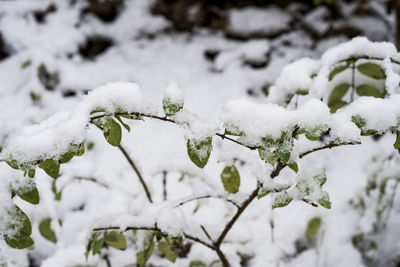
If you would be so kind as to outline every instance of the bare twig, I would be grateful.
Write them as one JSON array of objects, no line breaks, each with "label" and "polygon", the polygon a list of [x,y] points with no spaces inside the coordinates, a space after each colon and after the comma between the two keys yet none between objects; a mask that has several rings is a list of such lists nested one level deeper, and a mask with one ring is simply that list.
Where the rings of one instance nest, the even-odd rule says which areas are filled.
[{"label": "bare twig", "polygon": [[163,200],[166,201],[167,199],[167,171],[163,170],[165,171],[162,171],[162,177],[163,193]]},{"label": "bare twig", "polygon": [[329,143],[325,145],[309,150],[304,152],[299,155],[299,158],[302,158],[307,155],[314,152],[325,149],[330,149],[334,147],[336,147],[348,145],[357,145],[362,143],[359,141],[354,141],[356,142],[352,142],[336,143]]},{"label": "bare twig", "polygon": [[209,240],[213,243],[215,242],[213,240],[203,225],[200,225],[201,228],[204,233]]},{"label": "bare twig", "polygon": [[86,177],[76,176],[74,177],[73,178],[73,179],[78,180],[87,181],[95,183],[103,187],[108,188],[110,187],[106,184],[97,180],[97,179],[90,177]]},{"label": "bare twig", "polygon": [[210,198],[215,198],[222,199],[232,204],[236,207],[239,208],[239,205],[235,202],[232,200],[226,198],[222,196],[216,195],[201,195],[203,196],[199,196],[182,201],[175,206],[176,207],[178,207],[195,200]]},{"label": "bare twig", "polygon": [[153,203],[151,195],[149,190],[140,172],[136,166],[132,159],[120,143],[118,146],[119,149],[125,157],[132,168],[137,175],[139,179],[139,180],[143,187],[145,191],[147,197],[150,203]]}]

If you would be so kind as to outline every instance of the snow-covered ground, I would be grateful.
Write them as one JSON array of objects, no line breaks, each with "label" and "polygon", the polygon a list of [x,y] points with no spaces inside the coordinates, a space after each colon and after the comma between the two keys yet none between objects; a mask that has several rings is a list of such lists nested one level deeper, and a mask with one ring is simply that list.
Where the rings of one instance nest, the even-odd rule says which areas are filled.
[{"label": "snow-covered ground", "polygon": [[[140,85],[142,94],[149,107],[156,106],[160,112],[165,89],[173,81],[185,92],[184,108],[198,115],[209,124],[218,123],[215,118],[236,115],[223,107],[229,101],[228,107],[237,108],[234,99],[243,98],[262,104],[273,101],[282,104],[285,99],[274,91],[268,100],[261,89],[273,83],[287,63],[303,57],[319,58],[326,48],[337,44],[342,38],[333,38],[326,44],[314,47],[311,39],[300,32],[290,32],[274,39],[239,41],[225,38],[222,34],[200,30],[194,34],[182,33],[166,33],[169,22],[161,17],[150,15],[148,10],[152,0],[125,1],[124,10],[113,23],[103,23],[96,16],[80,14],[85,1],[77,1],[73,5],[68,1],[56,1],[57,10],[45,16],[45,23],[38,23],[34,18],[32,11],[46,8],[53,1],[32,1],[0,2],[0,31],[12,54],[0,62],[0,139],[4,145],[26,126],[40,122],[58,112],[73,111],[88,91],[111,82],[135,82]],[[184,130],[166,122],[146,119],[130,122],[130,133],[123,129],[122,144],[138,166],[149,187],[155,203],[150,205],[136,175],[120,151],[106,142],[101,131],[92,125],[87,132],[86,143],[95,145],[81,157],[61,165],[60,175],[53,186],[62,191],[62,201],[55,201],[52,189],[53,179],[40,169],[36,170],[36,181],[40,196],[40,203],[34,206],[15,197],[14,202],[23,209],[32,221],[34,248],[22,251],[11,249],[0,239],[0,258],[10,266],[29,266],[29,261],[43,267],[64,266],[107,266],[99,255],[89,257],[87,263],[84,255],[91,228],[95,226],[113,224],[126,225],[134,216],[141,223],[156,218],[170,218],[165,227],[175,230],[184,225],[189,228],[200,225],[208,229],[211,236],[215,238],[235,211],[235,207],[217,199],[204,199],[171,209],[178,200],[212,191],[223,194],[224,189],[219,176],[226,164],[236,157],[242,164],[237,164],[241,179],[239,198],[253,190],[257,181],[252,170],[259,168],[260,160],[257,152],[214,138],[213,145],[214,149],[205,168],[200,170],[188,158]],[[353,246],[352,237],[361,230],[367,232],[372,218],[364,218],[363,226],[359,224],[360,216],[348,202],[364,190],[370,171],[368,167],[373,157],[382,158],[392,152],[394,135],[388,134],[376,141],[369,137],[363,137],[361,146],[340,147],[314,153],[298,161],[300,169],[310,167],[325,170],[328,179],[324,189],[329,192],[332,205],[330,210],[297,201],[282,209],[271,209],[271,195],[254,201],[236,223],[222,247],[230,260],[240,262],[237,250],[243,258],[251,257],[246,266],[258,267],[280,266],[342,266],[364,266],[361,253]],[[195,243],[186,258],[178,258],[174,264],[155,255],[148,261],[155,266],[189,266],[190,261],[197,259],[209,264],[218,259],[214,251]],[[112,39],[112,45],[104,52],[92,59],[83,58],[79,53],[79,46],[85,42],[88,36],[106,36]],[[108,253],[112,266],[134,266],[136,249],[132,244],[125,252],[109,248]],[[6,200],[9,183],[22,178],[22,173],[0,162],[1,198]],[[263,11],[249,9],[243,12],[233,11],[233,25],[256,16],[248,26],[255,31],[259,30],[258,18],[264,22]],[[316,244],[308,244],[305,238],[307,223],[315,216],[323,218]],[[58,241],[54,244],[43,238],[38,229],[39,222],[49,216]],[[44,65],[49,74],[58,73],[58,81],[53,89],[45,88],[39,74]],[[289,23],[289,15],[282,16],[275,8],[269,11],[273,16],[273,30]],[[277,179],[283,183],[294,179],[293,171],[286,168]],[[163,201],[163,171],[167,172],[167,202]],[[384,239],[378,253],[386,254],[391,243]],[[207,59],[205,51],[218,51],[213,60]],[[280,78],[276,85],[289,87],[294,85]],[[400,236],[395,227],[390,227],[390,236]],[[311,72],[313,62],[299,71]],[[66,126],[60,134],[72,135]],[[142,238],[132,234],[129,243]],[[287,75],[301,75],[296,68],[291,72]],[[206,239],[201,230],[196,228],[194,232]],[[263,67],[253,67],[261,62],[269,62]],[[43,145],[48,146],[52,141],[43,139]],[[308,80],[298,80],[299,84],[309,84]],[[392,245],[398,249],[399,245],[395,238]]]}]

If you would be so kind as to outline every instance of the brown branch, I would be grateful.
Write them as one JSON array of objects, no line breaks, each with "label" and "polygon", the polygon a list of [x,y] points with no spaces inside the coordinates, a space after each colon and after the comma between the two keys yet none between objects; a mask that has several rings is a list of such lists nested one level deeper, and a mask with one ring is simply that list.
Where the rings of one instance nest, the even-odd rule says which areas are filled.
[{"label": "brown branch", "polygon": [[231,220],[227,223],[225,227],[219,236],[215,244],[216,244],[217,247],[219,247],[229,231],[232,227],[236,221],[251,202],[257,197],[258,193],[261,188],[261,184],[258,184],[256,188],[248,197],[243,203],[237,211],[236,213]]},{"label": "brown branch", "polygon": [[128,154],[121,144],[117,146],[118,147],[127,160],[130,165],[134,171],[137,175],[141,184],[145,191],[147,197],[150,203],[153,203],[151,195],[149,190],[140,172],[136,166],[132,159]]},{"label": "brown branch", "polygon": [[86,181],[95,183],[103,187],[108,188],[110,187],[106,184],[101,182],[96,179],[91,177],[86,177],[76,176],[74,177],[73,178],[73,179],[78,180]]},{"label": "brown branch", "polygon": [[[123,229],[123,231],[136,230],[142,230],[158,232],[162,234],[164,234],[162,230],[155,226],[130,226]],[[201,244],[213,250],[215,250],[214,246],[204,241],[199,238],[183,232],[183,236],[188,239]],[[94,228],[92,231],[96,232],[97,231],[120,230],[122,229],[118,226],[109,226],[107,227],[102,227]]]},{"label": "brown branch", "polygon": [[164,170],[162,173],[163,177],[162,177],[163,193],[163,200],[166,201],[167,199],[167,171]]},{"label": "brown branch", "polygon": [[299,155],[299,158],[302,158],[307,155],[314,152],[325,149],[330,149],[336,147],[347,145],[357,145],[362,143],[358,141],[354,142],[350,142],[338,143],[329,143],[325,145],[309,150],[304,152]]},{"label": "brown branch", "polygon": [[182,201],[175,206],[176,207],[178,207],[195,200],[210,198],[215,198],[224,200],[234,205],[235,207],[240,208],[240,206],[232,200],[225,198],[222,196],[215,195],[217,196],[209,195],[202,195],[204,196],[199,196]]}]

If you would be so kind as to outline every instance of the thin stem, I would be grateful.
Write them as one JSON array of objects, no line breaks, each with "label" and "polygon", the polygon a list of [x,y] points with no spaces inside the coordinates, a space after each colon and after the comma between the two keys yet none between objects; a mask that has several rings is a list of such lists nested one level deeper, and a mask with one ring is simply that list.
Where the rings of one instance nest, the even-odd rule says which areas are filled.
[{"label": "thin stem", "polygon": [[150,203],[153,203],[151,195],[149,190],[140,172],[136,166],[132,159],[128,154],[121,144],[117,146],[118,147],[127,160],[130,165],[134,171],[137,175],[139,179],[139,180],[143,187],[145,191],[147,197]]},{"label": "thin stem", "polygon": [[350,100],[352,103],[354,99],[355,85],[355,62],[356,61],[352,62],[351,66],[352,72],[352,74],[351,79],[352,77],[351,84],[352,82],[351,87],[352,85]]},{"label": "thin stem", "polygon": [[315,148],[302,153],[299,156],[299,158],[302,158],[307,155],[314,152],[325,149],[330,149],[334,147],[337,147],[347,145],[357,145],[362,143],[358,141],[355,142],[351,142],[337,143],[329,143],[320,147]]},{"label": "thin stem", "polygon": [[216,242],[216,246],[218,246],[219,247],[232,227],[235,223],[236,221],[247,207],[257,196],[261,188],[261,184],[258,184],[255,190],[253,190],[253,191],[243,203],[229,222],[228,222],[223,230],[219,236]]},{"label": "thin stem", "polygon": [[195,200],[197,200],[209,198],[215,198],[222,199],[230,203],[235,206],[235,207],[240,208],[239,205],[232,200],[225,198],[226,197],[215,195],[217,196],[209,195],[201,195],[203,196],[199,196],[182,201],[178,203],[175,207],[178,207]]},{"label": "thin stem", "polygon": [[213,240],[203,225],[200,225],[201,228],[204,233],[209,240],[213,243],[215,242]]},{"label": "thin stem", "polygon": [[[163,231],[157,227],[155,226],[129,226],[122,230],[122,231],[137,230],[142,230],[153,231],[161,233],[163,233]],[[204,241],[199,238],[183,232],[183,236],[188,239],[201,244],[213,250],[215,250],[214,246]],[[111,226],[107,227],[101,227],[95,228],[91,231],[101,231],[116,230],[120,230],[122,229],[118,226]]]},{"label": "thin stem", "polygon": [[73,179],[78,180],[87,181],[95,183],[103,187],[108,188],[110,187],[106,184],[101,182],[96,179],[91,177],[86,177],[76,176],[74,177],[73,178]]},{"label": "thin stem", "polygon": [[164,170],[162,173],[163,177],[162,183],[163,185],[163,200],[166,201],[167,199],[167,171]]}]

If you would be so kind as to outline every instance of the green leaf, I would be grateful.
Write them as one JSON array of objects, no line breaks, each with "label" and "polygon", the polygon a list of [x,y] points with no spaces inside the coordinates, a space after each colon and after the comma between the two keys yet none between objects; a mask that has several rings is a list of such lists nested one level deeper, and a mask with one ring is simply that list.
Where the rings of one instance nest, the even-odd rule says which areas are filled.
[{"label": "green leaf", "polygon": [[386,75],[382,67],[374,63],[370,63],[370,62],[368,63],[364,63],[357,66],[358,71],[363,74],[369,77],[376,79],[385,79],[386,77]]},{"label": "green leaf", "polygon": [[6,231],[3,232],[4,240],[10,247],[18,249],[23,249],[31,246],[35,243],[30,237],[32,232],[31,223],[27,216],[18,206],[14,205],[12,208],[7,210],[8,215],[6,219],[5,227]]},{"label": "green leaf", "polygon": [[113,146],[117,146],[120,144],[122,136],[122,133],[120,125],[113,119],[111,118],[107,118],[103,126],[103,132],[104,136],[108,143],[112,145]]},{"label": "green leaf", "polygon": [[18,170],[20,167],[18,161],[11,156],[9,158],[5,159],[5,162],[11,167]]},{"label": "green leaf", "polygon": [[396,136],[396,140],[394,144],[394,148],[399,150],[400,152],[400,131],[397,131]]},{"label": "green leaf", "polygon": [[121,117],[119,115],[115,115],[116,118],[127,131],[130,132],[130,126],[122,121]]},{"label": "green leaf", "polygon": [[324,174],[323,172],[318,174],[314,176],[313,177],[314,181],[320,186],[322,187],[325,183],[327,179],[326,174],[325,176],[325,172]]},{"label": "green leaf", "polygon": [[331,207],[331,202],[330,202],[328,193],[325,191],[321,191],[321,195],[319,199],[317,200],[318,204],[319,204],[324,207],[328,209],[332,208]]},{"label": "green leaf", "polygon": [[333,88],[333,89],[328,99],[328,107],[329,105],[330,104],[336,102],[342,99],[343,95],[344,97],[348,91],[350,87],[350,84],[340,84]]},{"label": "green leaf", "polygon": [[308,89],[299,89],[294,93],[297,95],[307,95],[309,93]]},{"label": "green leaf", "polygon": [[202,168],[206,165],[210,156],[212,149],[212,137],[208,137],[208,138],[202,140],[188,139],[187,144],[187,148],[189,157],[191,160],[197,167]]},{"label": "green leaf", "polygon": [[283,164],[288,162],[290,158],[291,152],[287,146],[288,145],[284,144],[280,146],[279,146],[277,150],[276,149],[276,153]]},{"label": "green leaf", "polygon": [[184,102],[174,102],[172,101],[168,98],[164,97],[162,102],[163,108],[164,111],[167,116],[171,116],[174,115],[182,109],[184,105]]},{"label": "green leaf", "polygon": [[143,267],[145,264],[150,258],[153,252],[155,244],[154,245],[153,237],[154,239],[154,234],[152,233],[150,233],[145,239],[143,243],[143,248],[141,251],[137,252],[136,257],[137,264],[139,267]]},{"label": "green leaf", "polygon": [[238,192],[240,185],[240,176],[237,168],[233,165],[230,166],[226,166],[223,170],[220,176],[225,190],[229,193],[234,193]]},{"label": "green leaf", "polygon": [[51,225],[51,218],[46,218],[42,220],[39,225],[39,231],[42,236],[49,241],[56,243],[57,241],[56,235],[54,231],[52,230]]},{"label": "green leaf", "polygon": [[28,171],[28,175],[30,178],[34,178],[35,174],[35,169],[29,169]]},{"label": "green leaf", "polygon": [[364,118],[359,115],[353,115],[351,121],[352,119],[352,122],[356,124],[356,125],[361,131],[366,125],[366,120]]},{"label": "green leaf", "polygon": [[306,230],[305,235],[308,241],[311,241],[314,236],[316,235],[320,228],[321,224],[321,218],[319,217],[313,217],[308,223]]},{"label": "green leaf", "polygon": [[265,189],[261,190],[261,191],[257,196],[258,199],[260,199],[268,195],[271,191],[267,189]]},{"label": "green leaf", "polygon": [[206,267],[206,264],[203,262],[199,260],[193,260],[195,261],[191,261],[189,265],[189,267]]},{"label": "green leaf", "polygon": [[271,147],[262,146],[258,148],[259,155],[261,159],[272,165],[273,165],[278,161],[278,157],[274,152],[273,148]]},{"label": "green leaf", "polygon": [[92,249],[92,255],[95,255],[99,253],[104,244],[105,238],[101,238],[101,239],[96,240],[93,242]]},{"label": "green leaf", "polygon": [[333,69],[329,75],[329,81],[330,81],[337,75],[342,72],[346,70],[349,66],[348,64],[344,65],[341,65],[337,66]]},{"label": "green leaf", "polygon": [[161,256],[164,257],[170,261],[174,263],[176,260],[176,255],[174,251],[173,251],[171,246],[168,242],[162,241],[158,243],[158,249]]},{"label": "green leaf", "polygon": [[85,256],[86,260],[87,260],[91,250],[92,250],[94,243],[99,235],[101,234],[97,232],[93,232],[89,239],[86,247]]},{"label": "green leaf", "polygon": [[62,190],[58,191],[57,192],[56,184],[56,180],[53,180],[52,184],[51,189],[54,195],[54,198],[56,201],[60,201],[62,197]]},{"label": "green leaf", "polygon": [[43,169],[47,174],[53,178],[57,178],[59,173],[60,167],[60,165],[58,161],[54,159],[47,159],[45,160],[39,164],[39,167]]},{"label": "green leaf", "polygon": [[76,153],[74,151],[70,151],[68,152],[67,152],[60,157],[60,163],[64,163],[68,162],[74,157]]},{"label": "green leaf", "polygon": [[30,60],[26,60],[26,61],[22,63],[21,67],[22,69],[26,68],[31,65],[32,61],[29,59]]},{"label": "green leaf", "polygon": [[126,240],[125,236],[121,233],[117,231],[113,231],[107,233],[104,238],[106,240],[104,240],[106,244],[111,246],[117,249],[121,250],[125,250],[126,248]]},{"label": "green leaf", "polygon": [[35,183],[31,180],[32,182],[28,185],[26,187],[18,188],[15,192],[20,198],[32,204],[38,204],[39,202],[39,194]]},{"label": "green leaf", "polygon": [[375,87],[372,86],[367,84],[363,84],[356,87],[356,91],[359,96],[371,96],[377,98],[383,98],[383,94],[380,91],[380,90]]},{"label": "green leaf", "polygon": [[293,163],[289,163],[286,165],[296,173],[298,172],[298,166],[296,162],[291,162]]},{"label": "green leaf", "polygon": [[328,107],[330,108],[331,113],[335,113],[336,111],[344,106],[346,106],[348,103],[344,101],[340,100],[335,100],[337,101],[333,101],[330,103],[328,103]]},{"label": "green leaf", "polygon": [[85,144],[83,141],[79,146],[78,151],[76,155],[78,156],[82,156],[85,152]]},{"label": "green leaf", "polygon": [[293,198],[286,193],[287,192],[282,192],[280,193],[279,193],[275,196],[274,201],[272,207],[273,209],[277,208],[281,208],[286,206],[291,202]]}]

